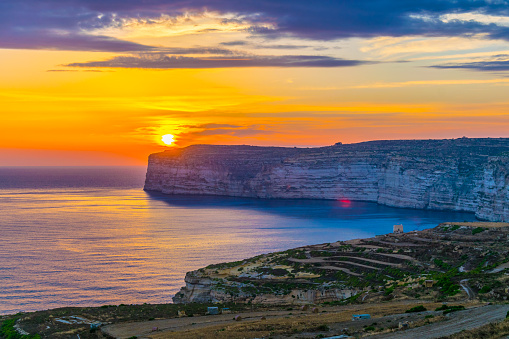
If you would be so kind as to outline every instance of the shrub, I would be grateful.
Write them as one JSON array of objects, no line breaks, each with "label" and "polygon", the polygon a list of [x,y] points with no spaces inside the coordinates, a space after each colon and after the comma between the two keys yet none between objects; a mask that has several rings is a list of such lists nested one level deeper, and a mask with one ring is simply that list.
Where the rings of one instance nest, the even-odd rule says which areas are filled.
[{"label": "shrub", "polygon": [[480,291],[479,289],[479,293],[483,294],[486,293],[487,293],[491,291],[491,287],[487,285],[486,285],[482,287]]},{"label": "shrub", "polygon": [[418,305],[420,306],[416,306],[406,311],[405,312],[405,313],[409,313],[420,312],[427,311],[427,307],[426,309],[423,305]]},{"label": "shrub", "polygon": [[466,309],[465,308],[465,307],[461,305],[457,305],[459,306],[451,306],[447,308],[449,309],[444,310],[443,315],[444,313],[444,315],[449,313],[458,311]]},{"label": "shrub", "polygon": [[392,287],[391,287],[385,290],[384,295],[386,295],[386,296],[392,293],[393,293],[393,292],[395,288],[394,286]]},{"label": "shrub", "polygon": [[443,305],[435,309],[435,311],[442,311],[448,309],[448,306],[444,304]]},{"label": "shrub", "polygon": [[483,232],[485,229],[481,227],[478,227],[472,230],[472,235],[473,235]]},{"label": "shrub", "polygon": [[317,330],[322,331],[329,331],[329,327],[325,324],[319,326],[318,325]]}]

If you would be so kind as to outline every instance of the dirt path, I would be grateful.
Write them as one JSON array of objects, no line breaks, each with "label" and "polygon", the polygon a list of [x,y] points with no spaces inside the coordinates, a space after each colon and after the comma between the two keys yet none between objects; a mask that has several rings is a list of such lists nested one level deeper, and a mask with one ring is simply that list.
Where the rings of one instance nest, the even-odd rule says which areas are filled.
[{"label": "dirt path", "polygon": [[502,271],[507,268],[509,268],[509,262],[507,263],[501,264],[501,265],[495,268],[488,273],[497,273]]},{"label": "dirt path", "polygon": [[468,330],[476,328],[492,322],[503,320],[509,310],[509,305],[490,305],[449,314],[450,319],[443,322],[436,323],[405,331],[369,337],[375,339],[405,339],[409,338],[430,339],[445,337],[459,332],[463,330]]},{"label": "dirt path", "polygon": [[468,284],[468,279],[464,279],[460,281],[460,285],[467,294],[469,300],[473,300],[475,297],[475,293],[470,287]]}]

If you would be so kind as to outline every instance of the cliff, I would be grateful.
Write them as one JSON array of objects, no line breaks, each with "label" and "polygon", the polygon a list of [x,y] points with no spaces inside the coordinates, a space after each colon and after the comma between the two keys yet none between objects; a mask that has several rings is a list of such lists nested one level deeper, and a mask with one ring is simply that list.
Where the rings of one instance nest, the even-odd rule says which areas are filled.
[{"label": "cliff", "polygon": [[145,190],[173,194],[218,195],[265,198],[341,199],[371,201],[390,206],[423,209],[450,210],[474,212],[479,219],[494,221],[509,221],[509,139],[476,139],[463,138],[450,140],[418,140],[378,141],[313,148],[196,145],[150,155],[145,185]]}]

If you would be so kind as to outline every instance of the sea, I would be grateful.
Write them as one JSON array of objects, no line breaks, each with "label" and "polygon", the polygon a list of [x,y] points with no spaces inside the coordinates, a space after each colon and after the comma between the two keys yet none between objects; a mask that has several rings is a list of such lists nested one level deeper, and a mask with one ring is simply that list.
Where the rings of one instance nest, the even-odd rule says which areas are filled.
[{"label": "sea", "polygon": [[467,213],[416,210],[385,207],[374,203],[343,200],[269,200],[213,196],[171,196],[143,191],[146,167],[0,167],[0,315],[70,306],[91,306],[152,303],[170,303],[173,295],[183,286],[186,272],[216,263],[238,260],[264,253],[284,250],[305,245],[368,237],[391,232],[394,224],[403,224],[405,231],[428,229],[446,221],[474,221],[475,215]]}]

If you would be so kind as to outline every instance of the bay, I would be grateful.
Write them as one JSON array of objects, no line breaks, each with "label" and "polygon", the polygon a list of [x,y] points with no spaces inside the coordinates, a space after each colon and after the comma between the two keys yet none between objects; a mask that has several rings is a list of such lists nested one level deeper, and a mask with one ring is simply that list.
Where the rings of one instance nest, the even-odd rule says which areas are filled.
[{"label": "bay", "polygon": [[65,306],[98,306],[108,304],[168,303],[184,282],[185,273],[214,263],[238,260],[261,254],[305,245],[368,237],[391,232],[394,224],[403,224],[406,231],[427,229],[445,221],[474,221],[474,214],[392,208],[366,202],[306,200],[272,200],[203,196],[170,196],[142,191],[145,167],[103,167],[75,168],[71,167],[11,168],[0,168],[0,314],[39,310]]}]

